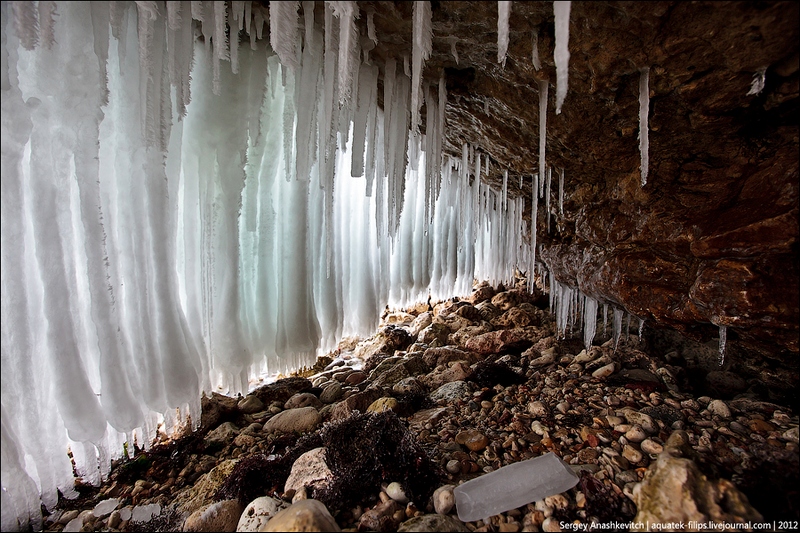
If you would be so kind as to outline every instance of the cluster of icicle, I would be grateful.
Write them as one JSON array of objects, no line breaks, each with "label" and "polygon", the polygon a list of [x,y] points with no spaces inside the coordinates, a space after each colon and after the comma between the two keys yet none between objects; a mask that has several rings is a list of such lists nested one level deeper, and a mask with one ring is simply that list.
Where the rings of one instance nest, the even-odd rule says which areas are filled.
[{"label": "cluster of icicle", "polygon": [[[415,6],[413,73],[389,60],[383,73],[383,109],[378,108],[378,67],[369,61],[369,42],[375,43],[374,24],[368,14],[368,39],[361,39],[354,21],[360,16],[356,2],[325,2],[322,21],[308,2],[271,2],[269,14],[252,2],[2,2],[2,529],[41,528],[40,501],[52,509],[59,489],[67,498],[75,495],[68,446],[84,482],[98,483],[128,442],[147,446],[156,433],[199,421],[201,391],[245,392],[250,376],[299,368],[346,335],[372,333],[383,306],[470,293],[474,278],[509,282],[517,265],[532,264],[522,200],[480,183],[489,159],[467,144],[460,159],[442,156],[446,93],[443,80],[436,87],[421,81],[421,64],[430,53],[430,5]],[[422,104],[426,107],[424,136],[417,129]],[[241,46],[233,35],[250,34],[250,46]],[[265,22],[268,18],[271,47],[266,45]]]},{"label": "cluster of icicle", "polygon": [[[599,318],[603,318],[603,326],[601,331],[605,333],[608,326],[608,315],[612,313],[612,339],[615,350],[622,335],[625,310],[604,302],[601,309],[599,300],[583,293],[578,289],[558,281],[547,268],[540,263],[536,263],[536,269],[542,279],[542,283],[548,287],[550,310],[556,320],[556,333],[558,337],[562,338],[582,330],[585,348],[589,351],[596,335]],[[645,320],[637,317],[640,341],[642,336]],[[623,330],[629,335],[632,315],[627,313],[627,324]]]}]

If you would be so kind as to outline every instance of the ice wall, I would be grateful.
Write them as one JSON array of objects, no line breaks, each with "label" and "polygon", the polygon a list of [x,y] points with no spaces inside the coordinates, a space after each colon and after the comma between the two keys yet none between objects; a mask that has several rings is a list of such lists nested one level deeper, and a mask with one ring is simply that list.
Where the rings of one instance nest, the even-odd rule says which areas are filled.
[{"label": "ice wall", "polygon": [[[24,2],[2,5],[2,530],[41,526],[40,501],[52,508],[58,492],[74,497],[72,469],[65,450],[72,449],[79,476],[98,484],[127,442],[147,446],[154,434],[199,421],[201,392],[246,390],[249,377],[256,373],[286,371],[310,363],[319,351],[332,348],[343,335],[371,333],[384,306],[470,293],[475,278],[509,282],[517,265],[532,264],[522,199],[510,199],[480,182],[481,153],[466,145],[464,158],[442,156],[446,95],[444,84],[419,86],[418,102],[426,106],[426,135],[409,135],[414,82],[391,62],[382,69],[363,61],[352,21],[360,16],[355,2],[326,3],[323,21],[295,1],[275,10],[277,55],[264,39],[265,10],[254,4],[230,13],[225,3],[183,2],[64,2],[31,11]],[[226,23],[251,32],[250,48],[226,36]],[[377,107],[378,76],[384,80],[384,109]]]}]

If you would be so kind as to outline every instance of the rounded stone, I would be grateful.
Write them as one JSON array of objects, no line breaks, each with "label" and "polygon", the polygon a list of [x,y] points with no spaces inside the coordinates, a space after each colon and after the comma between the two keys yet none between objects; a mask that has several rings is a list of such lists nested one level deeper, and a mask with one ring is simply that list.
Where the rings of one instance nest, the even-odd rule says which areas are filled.
[{"label": "rounded stone", "polygon": [[401,484],[397,482],[392,482],[387,486],[386,491],[387,495],[393,500],[399,503],[404,504],[408,502],[408,498],[405,493]]},{"label": "rounded stone", "polygon": [[642,453],[629,445],[625,445],[623,448],[622,456],[626,459],[632,463],[636,464],[642,461],[643,457]]},{"label": "rounded stone", "polygon": [[313,407],[317,409],[322,408],[322,402],[314,394],[306,392],[297,393],[288,399],[284,405],[284,409],[290,409],[308,407]]},{"label": "rounded stone", "polygon": [[318,411],[313,406],[299,408],[286,410],[279,413],[268,420],[264,426],[264,431],[268,433],[273,432],[277,432],[290,433],[295,432],[302,433],[314,430],[321,422],[321,418]]},{"label": "rounded stone", "polygon": [[317,500],[311,499],[302,500],[279,512],[262,527],[259,531],[271,532],[328,531],[340,532],[341,530],[324,504]]},{"label": "rounded stone", "polygon": [[386,411],[395,411],[399,405],[397,400],[392,397],[383,397],[376,400],[367,408],[367,412],[380,413]]},{"label": "rounded stone", "polygon": [[627,440],[631,442],[637,443],[641,442],[647,438],[647,434],[639,424],[634,424],[624,435]]},{"label": "rounded stone", "polygon": [[455,381],[445,384],[436,389],[430,396],[434,402],[441,400],[443,400],[449,403],[454,402],[469,395],[471,391],[469,384],[464,381]]},{"label": "rounded stone", "polygon": [[542,526],[542,530],[546,532],[558,532],[562,531],[558,520],[552,517],[548,517],[543,521]]},{"label": "rounded stone", "polygon": [[366,373],[360,371],[356,371],[347,376],[345,382],[349,385],[356,385],[362,382],[367,379]]},{"label": "rounded stone", "polygon": [[457,443],[465,446],[472,451],[482,451],[489,443],[489,438],[479,431],[474,429],[470,429],[461,432],[457,434],[456,439]]},{"label": "rounded stone", "polygon": [[400,394],[423,394],[425,390],[424,386],[414,377],[410,376],[402,379],[395,384],[392,388],[393,392]]},{"label": "rounded stone", "polygon": [[604,378],[609,376],[614,373],[615,368],[615,364],[613,362],[599,368],[592,372],[592,376],[596,378]]},{"label": "rounded stone", "polygon": [[527,409],[529,414],[533,416],[538,418],[542,418],[548,416],[549,412],[546,406],[543,402],[539,401],[533,401],[528,404]]},{"label": "rounded stone", "polygon": [[725,402],[721,400],[714,400],[708,403],[707,409],[710,413],[724,419],[728,419],[732,416],[730,410]]},{"label": "rounded stone", "polygon": [[651,439],[645,439],[640,443],[641,450],[649,454],[660,454],[663,450],[663,445],[659,444]]},{"label": "rounded stone", "polygon": [[338,381],[333,381],[324,387],[320,395],[320,399],[322,403],[327,404],[331,404],[337,401],[341,398],[343,394],[343,390],[341,385]]},{"label": "rounded stone", "polygon": [[238,532],[254,532],[259,531],[261,527],[265,526],[267,522],[285,507],[285,503],[279,500],[266,496],[262,496],[249,503],[241,515],[236,530]]},{"label": "rounded stone", "polygon": [[249,395],[244,398],[238,402],[237,406],[240,411],[246,414],[252,414],[262,411],[266,408],[263,403],[257,396],[253,395]]},{"label": "rounded stone", "polygon": [[432,498],[436,513],[444,515],[448,514],[453,508],[455,504],[454,489],[454,485],[447,484],[440,487],[435,490]]},{"label": "rounded stone", "polygon": [[197,532],[214,532],[235,531],[242,513],[242,505],[236,500],[225,500],[202,507],[190,515],[186,520],[184,524],[184,531]]},{"label": "rounded stone", "polygon": [[457,474],[461,472],[461,461],[453,459],[448,461],[446,465],[446,469],[449,473],[453,474]]}]

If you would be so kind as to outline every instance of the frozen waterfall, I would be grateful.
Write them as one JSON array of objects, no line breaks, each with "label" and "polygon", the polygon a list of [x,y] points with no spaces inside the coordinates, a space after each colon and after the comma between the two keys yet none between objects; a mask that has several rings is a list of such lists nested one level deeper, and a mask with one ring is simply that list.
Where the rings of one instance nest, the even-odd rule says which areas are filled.
[{"label": "frozen waterfall", "polygon": [[[311,363],[317,353],[333,348],[342,336],[373,332],[382,308],[426,298],[470,294],[474,278],[509,282],[516,266],[532,264],[523,199],[510,199],[480,182],[480,156],[475,149],[464,160],[442,155],[446,98],[443,78],[437,90],[419,84],[420,59],[426,56],[425,35],[414,58],[414,81],[391,61],[382,72],[364,62],[352,22],[360,16],[356,2],[326,2],[324,21],[296,2],[263,7],[181,1],[173,3],[68,2],[31,12],[23,3],[2,4],[2,529],[41,528],[40,501],[52,509],[59,489],[66,497],[75,496],[68,446],[83,480],[98,484],[127,442],[147,446],[157,431],[199,422],[201,392],[245,392],[252,375],[287,371]],[[425,101],[428,136],[410,135],[410,119]],[[225,23],[251,31],[250,47],[240,47],[234,31],[229,43]],[[384,78],[383,110],[377,106],[379,74]],[[263,23],[271,18],[276,25],[265,35]]]}]

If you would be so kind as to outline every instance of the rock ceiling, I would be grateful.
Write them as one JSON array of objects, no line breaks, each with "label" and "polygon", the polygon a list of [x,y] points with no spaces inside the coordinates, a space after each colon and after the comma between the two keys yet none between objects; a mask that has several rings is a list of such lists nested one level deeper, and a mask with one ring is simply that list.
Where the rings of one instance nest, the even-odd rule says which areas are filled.
[{"label": "rock ceiling", "polygon": [[[728,339],[796,373],[798,348],[798,119],[798,53],[800,4],[793,2],[572,2],[570,26],[569,90],[560,116],[554,113],[555,76],[553,7],[551,2],[513,2],[511,15],[509,53],[504,67],[497,62],[497,2],[433,2],[433,53],[424,70],[426,80],[435,84],[444,70],[448,92],[446,144],[455,155],[467,141],[492,158],[489,182],[499,187],[503,169],[509,169],[511,193],[530,196],[531,176],[538,167],[538,79],[551,81],[547,123],[547,164],[566,171],[564,215],[559,215],[554,200],[550,231],[546,230],[546,213],[541,201],[538,219],[541,256],[560,281],[580,288],[584,293],[623,307],[652,325],[671,326],[701,341],[716,337],[718,325],[728,325]],[[359,2],[366,36],[366,13],[373,11],[379,44],[370,54],[379,61],[411,55],[412,5],[404,2]],[[640,187],[638,139],[639,81],[641,67],[650,67],[650,175],[646,187]],[[759,95],[748,95],[755,75],[766,68],[765,84]],[[533,32],[537,32],[541,69],[537,71],[532,62]]]}]

